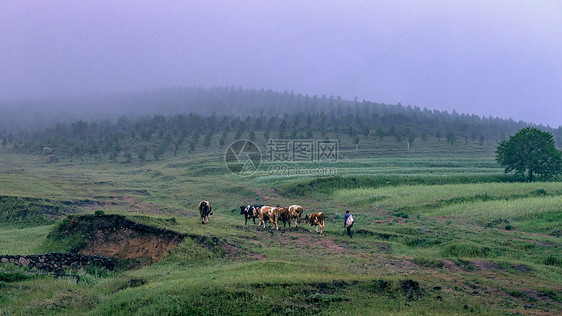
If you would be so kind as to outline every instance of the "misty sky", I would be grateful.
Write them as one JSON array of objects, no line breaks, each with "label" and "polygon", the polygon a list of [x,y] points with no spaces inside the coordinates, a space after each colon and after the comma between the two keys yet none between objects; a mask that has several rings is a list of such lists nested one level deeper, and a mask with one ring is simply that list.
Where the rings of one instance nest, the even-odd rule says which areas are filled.
[{"label": "misty sky", "polygon": [[180,86],[205,86],[147,26],[152,27],[213,86],[241,86],[245,88],[261,88],[315,95],[342,95],[413,25],[413,29],[346,95],[347,99],[357,98],[393,104],[414,105],[427,108],[496,116],[547,124],[556,127],[562,124],[562,1],[180,1],[175,2],[125,1],[22,1],[2,0],[0,6],[0,100],[61,95],[74,95]]}]

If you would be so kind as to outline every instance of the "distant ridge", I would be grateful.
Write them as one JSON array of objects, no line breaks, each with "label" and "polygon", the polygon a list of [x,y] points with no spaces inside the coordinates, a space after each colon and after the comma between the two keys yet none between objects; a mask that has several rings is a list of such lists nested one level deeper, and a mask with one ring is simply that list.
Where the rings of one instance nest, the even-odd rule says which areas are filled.
[{"label": "distant ridge", "polygon": [[220,100],[211,90],[200,88],[172,88],[147,91],[71,98],[30,101],[0,105],[0,142],[5,149],[21,153],[42,153],[45,146],[67,157],[93,155],[100,159],[104,154],[114,161],[122,154],[126,154],[126,160],[130,162],[134,155],[140,159],[156,159],[167,153],[175,155],[183,149],[192,152],[196,149],[222,148],[226,141],[244,138],[265,141],[272,139],[310,139],[345,138],[341,145],[356,148],[356,144],[371,144],[371,148],[380,148],[380,141],[392,141],[394,145],[384,152],[391,153],[390,148],[409,148],[433,139],[438,144],[444,143],[456,148],[462,143],[476,145],[480,151],[485,143],[489,150],[523,127],[532,126],[553,134],[558,147],[562,147],[562,127],[555,128],[519,121],[421,108],[414,106],[392,105],[363,101],[338,100],[336,96],[312,96],[261,89],[215,88],[221,96]]},{"label": "distant ridge", "polygon": [[443,119],[468,118],[472,121],[480,120],[500,122],[524,126],[531,125],[550,131],[554,130],[551,126],[494,117],[482,117],[476,115],[427,109],[414,106],[391,105],[363,100],[343,100],[337,102],[339,96],[315,95],[311,96],[289,92],[277,92],[270,89],[247,89],[231,87],[218,87],[212,88],[221,96],[220,100],[215,93],[207,88],[195,87],[175,87],[140,91],[120,92],[82,96],[39,98],[0,101],[0,130],[36,129],[49,127],[59,123],[68,123],[78,120],[88,121],[109,119],[114,120],[121,116],[131,119],[156,115],[168,115],[193,113],[208,115],[215,113],[219,115],[238,116],[281,115],[299,113],[320,113],[341,115],[342,111],[367,111],[381,115],[418,115],[425,116],[432,115]]}]

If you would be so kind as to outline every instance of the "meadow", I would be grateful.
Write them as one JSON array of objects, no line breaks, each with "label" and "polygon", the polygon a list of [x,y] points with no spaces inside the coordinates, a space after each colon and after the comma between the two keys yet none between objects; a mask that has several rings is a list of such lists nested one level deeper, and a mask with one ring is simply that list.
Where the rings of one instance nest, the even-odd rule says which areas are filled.
[{"label": "meadow", "polygon": [[[451,150],[434,140],[431,146],[414,146],[409,153],[388,141],[373,149],[341,148],[339,160],[334,162],[304,162],[280,164],[286,168],[330,168],[336,172],[332,175],[274,174],[268,171],[275,163],[264,161],[256,174],[244,178],[230,173],[224,163],[221,148],[166,157],[157,161],[99,162],[89,159],[64,159],[56,164],[46,164],[44,156],[0,152],[0,195],[14,204],[0,226],[0,254],[33,254],[64,249],[64,245],[48,245],[45,241],[57,221],[70,214],[114,213],[188,234],[211,236],[254,255],[230,257],[225,249],[209,248],[188,239],[158,262],[114,271],[87,269],[76,271],[81,281],[31,273],[27,269],[6,264],[0,264],[0,315],[48,314],[229,315],[405,315],[466,314],[503,315],[511,313],[553,315],[562,313],[562,181],[526,183],[511,175],[505,175],[493,160],[493,147],[467,146]],[[307,213],[320,210],[327,215],[324,235],[310,233],[307,226],[276,231],[263,230],[249,223],[246,227],[238,206],[253,203],[280,205],[301,204]],[[214,213],[209,224],[201,225],[197,212],[197,205],[203,198],[212,202]],[[356,219],[353,239],[344,234],[343,216],[348,208]],[[39,207],[42,212],[15,212]]]}]

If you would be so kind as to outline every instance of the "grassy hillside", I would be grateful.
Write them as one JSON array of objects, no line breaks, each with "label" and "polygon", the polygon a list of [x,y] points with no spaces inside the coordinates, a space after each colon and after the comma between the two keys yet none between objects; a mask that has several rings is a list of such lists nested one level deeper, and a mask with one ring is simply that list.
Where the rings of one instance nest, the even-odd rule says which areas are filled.
[{"label": "grassy hillside", "polygon": [[[132,270],[102,271],[91,269],[69,272],[80,276],[80,280],[27,273],[23,268],[0,264],[0,314],[94,314],[307,315],[440,314],[449,315],[472,313],[499,315],[510,313],[535,314],[562,314],[562,255],[560,237],[562,226],[562,182],[522,183],[512,176],[506,176],[493,160],[493,146],[470,144],[445,145],[436,140],[415,144],[409,149],[393,139],[368,139],[358,147],[344,145],[340,152],[342,158],[335,162],[286,163],[281,166],[310,168],[327,167],[336,170],[333,176],[268,174],[269,167],[279,164],[264,161],[258,172],[246,178],[230,173],[224,164],[222,149],[215,146],[192,152],[184,147],[176,155],[166,154],[157,160],[109,161],[86,156],[80,159],[65,157],[57,164],[46,164],[44,156],[15,154],[8,149],[0,153],[0,196],[59,208],[59,213],[47,214],[52,221],[74,213],[91,214],[97,210],[112,213],[149,216],[158,226],[190,234],[214,237],[251,255],[231,255],[232,249],[207,247],[190,238],[157,263]],[[255,202],[274,205],[301,204],[306,212],[321,211],[326,214],[326,230],[323,236],[308,232],[307,226],[271,232],[252,225],[244,226],[244,219],[239,213],[239,206]],[[19,226],[23,222],[8,218],[0,228],[0,254],[28,254],[40,252],[53,224]],[[209,225],[200,225],[196,206],[203,198],[212,202],[214,214]],[[350,209],[356,220],[353,239],[344,235],[343,216],[346,209]],[[11,277],[20,274],[30,276],[22,279]],[[352,138],[344,136],[343,143],[349,142]]]}]

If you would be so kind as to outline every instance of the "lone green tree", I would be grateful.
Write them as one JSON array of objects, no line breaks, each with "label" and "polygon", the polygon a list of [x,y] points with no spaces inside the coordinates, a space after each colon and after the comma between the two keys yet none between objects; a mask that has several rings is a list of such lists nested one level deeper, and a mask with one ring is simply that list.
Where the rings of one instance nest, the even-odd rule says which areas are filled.
[{"label": "lone green tree", "polygon": [[553,137],[551,134],[532,127],[528,127],[520,130],[515,134],[499,144],[496,153],[496,161],[504,168],[506,173],[514,171],[518,174],[528,177],[529,182],[533,182],[534,176],[541,176],[546,179],[550,178],[562,172],[562,157],[561,152],[557,150],[554,144]]}]

